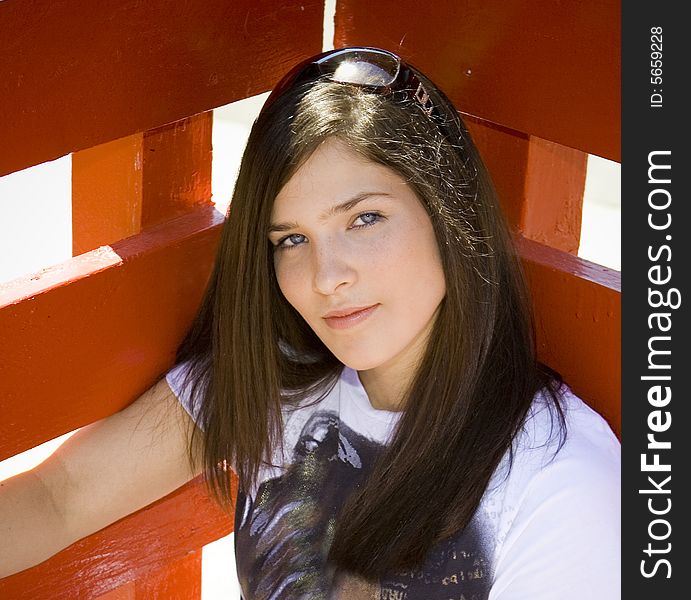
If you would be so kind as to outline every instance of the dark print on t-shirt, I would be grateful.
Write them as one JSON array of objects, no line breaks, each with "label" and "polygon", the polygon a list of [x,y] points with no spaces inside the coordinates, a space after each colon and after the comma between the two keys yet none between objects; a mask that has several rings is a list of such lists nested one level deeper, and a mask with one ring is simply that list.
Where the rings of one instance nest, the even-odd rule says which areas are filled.
[{"label": "dark print on t-shirt", "polygon": [[254,498],[239,493],[235,522],[236,561],[245,600],[484,600],[489,594],[490,568],[479,525],[474,519],[462,534],[433,547],[422,569],[392,574],[375,585],[341,573],[337,574],[325,563],[333,537],[336,521],[348,494],[362,484],[383,446],[356,432],[340,421],[336,412],[318,410],[307,421],[293,450],[292,461],[279,476],[262,482]]}]

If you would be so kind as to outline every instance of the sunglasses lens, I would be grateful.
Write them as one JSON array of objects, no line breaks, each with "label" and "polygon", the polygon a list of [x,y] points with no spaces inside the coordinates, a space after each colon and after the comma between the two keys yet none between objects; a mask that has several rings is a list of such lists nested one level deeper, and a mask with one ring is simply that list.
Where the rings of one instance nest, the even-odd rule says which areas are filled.
[{"label": "sunglasses lens", "polygon": [[333,54],[319,62],[319,68],[322,73],[330,73],[333,81],[341,83],[375,87],[384,87],[391,86],[397,79],[400,69],[400,63],[396,56],[380,51],[370,50],[368,51],[353,51]]},{"label": "sunglasses lens", "polygon": [[390,73],[371,63],[355,62],[349,62],[341,63],[334,73],[332,79],[337,82],[371,86],[378,87],[391,85],[396,78]]},{"label": "sunglasses lens", "polygon": [[348,48],[327,52],[313,59],[309,59],[293,68],[277,85],[269,96],[263,107],[264,111],[280,96],[291,87],[307,80],[313,79],[321,75],[335,82],[390,91],[400,89],[410,81],[410,71],[406,69],[402,72],[401,61],[395,54],[376,48],[358,47],[360,48]]}]

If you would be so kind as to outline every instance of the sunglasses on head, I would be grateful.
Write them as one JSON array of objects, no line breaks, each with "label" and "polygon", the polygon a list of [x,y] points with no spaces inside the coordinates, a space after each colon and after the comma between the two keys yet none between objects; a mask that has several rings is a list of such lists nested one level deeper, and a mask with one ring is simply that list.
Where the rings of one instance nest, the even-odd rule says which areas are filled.
[{"label": "sunglasses on head", "polygon": [[262,110],[266,110],[276,99],[293,86],[322,77],[330,81],[364,88],[382,94],[405,91],[409,97],[417,102],[428,116],[432,117],[436,112],[427,92],[411,68],[396,54],[382,49],[367,47],[350,47],[323,52],[304,61],[293,68],[280,80],[267,99]]}]

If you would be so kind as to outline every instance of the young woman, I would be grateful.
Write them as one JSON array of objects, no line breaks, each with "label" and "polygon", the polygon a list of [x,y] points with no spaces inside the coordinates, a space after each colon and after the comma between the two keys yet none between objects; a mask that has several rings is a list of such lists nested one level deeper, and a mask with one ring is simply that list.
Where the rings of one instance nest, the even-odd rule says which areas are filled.
[{"label": "young woman", "polygon": [[[78,433],[38,477],[63,519],[63,546],[164,494],[203,469],[217,500],[234,509],[238,571],[245,600],[341,598],[346,599],[611,599],[619,596],[619,444],[604,420],[576,397],[554,372],[536,361],[529,302],[520,266],[487,173],[454,106],[429,79],[391,53],[373,48],[346,48],[319,55],[297,66],[276,87],[255,122],[247,145],[211,279],[200,312],[178,353],[177,366],[148,393],[127,409]],[[119,476],[133,490],[127,500],[104,499],[82,519],[65,518],[87,501],[75,490],[99,489],[89,449],[101,459],[122,449],[120,439],[155,425],[160,433],[133,473]],[[229,468],[239,476],[240,492],[234,506],[229,489]]]}]

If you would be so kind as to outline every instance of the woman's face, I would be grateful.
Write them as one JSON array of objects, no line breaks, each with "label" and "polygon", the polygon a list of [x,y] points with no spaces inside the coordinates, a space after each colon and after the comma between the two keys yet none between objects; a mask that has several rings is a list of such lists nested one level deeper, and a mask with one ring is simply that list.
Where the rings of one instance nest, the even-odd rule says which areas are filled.
[{"label": "woman's face", "polygon": [[384,166],[368,161],[334,138],[330,138],[317,149],[280,191],[273,206],[269,237],[274,247],[274,263],[279,286],[285,297],[341,362],[355,370],[367,370],[385,366],[414,366],[423,350],[445,291],[445,281],[437,244],[430,219],[417,196],[401,176]]}]

